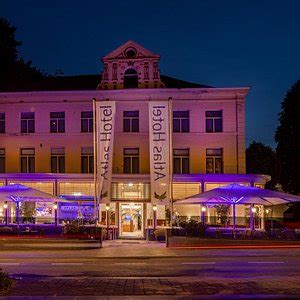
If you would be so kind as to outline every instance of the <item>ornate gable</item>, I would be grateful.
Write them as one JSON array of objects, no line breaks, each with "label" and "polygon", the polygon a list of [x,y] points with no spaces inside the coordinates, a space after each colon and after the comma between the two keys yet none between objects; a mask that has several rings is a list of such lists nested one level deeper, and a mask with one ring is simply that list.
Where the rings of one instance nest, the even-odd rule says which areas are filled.
[{"label": "ornate gable", "polygon": [[98,87],[98,89],[111,89],[134,88],[159,88],[164,87],[163,83],[161,82],[158,64],[160,57],[159,55],[155,54],[133,41],[127,41],[127,42],[105,56],[101,59],[104,65],[101,82]]}]

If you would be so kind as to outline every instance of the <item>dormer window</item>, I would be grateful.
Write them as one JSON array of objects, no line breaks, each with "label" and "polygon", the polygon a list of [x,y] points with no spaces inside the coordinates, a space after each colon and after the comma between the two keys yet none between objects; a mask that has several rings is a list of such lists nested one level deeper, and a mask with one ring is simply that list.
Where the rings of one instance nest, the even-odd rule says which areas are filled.
[{"label": "dormer window", "polygon": [[136,70],[131,68],[129,69],[127,69],[124,74],[124,88],[128,89],[133,88],[138,88],[138,75]]}]

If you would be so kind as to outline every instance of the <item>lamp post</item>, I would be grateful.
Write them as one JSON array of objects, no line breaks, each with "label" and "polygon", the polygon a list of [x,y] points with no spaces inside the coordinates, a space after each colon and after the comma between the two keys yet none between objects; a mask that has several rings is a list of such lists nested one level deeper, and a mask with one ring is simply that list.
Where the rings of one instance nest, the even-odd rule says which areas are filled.
[{"label": "lamp post", "polygon": [[157,206],[155,205],[154,204],[152,208],[153,210],[153,229],[155,230],[157,226]]},{"label": "lamp post", "polygon": [[205,224],[205,213],[207,210],[206,206],[201,206],[201,219],[204,226]]},{"label": "lamp post", "polygon": [[110,205],[108,204],[107,203],[105,209],[106,207],[106,219],[107,231],[109,228],[109,224],[110,210]]},{"label": "lamp post", "polygon": [[54,208],[55,222],[55,226],[59,225],[58,224],[57,211],[58,207],[57,202],[56,202],[53,207]]},{"label": "lamp post", "polygon": [[256,207],[255,208],[253,204],[251,204],[250,209],[250,227],[253,231],[255,228],[255,214],[257,210]]},{"label": "lamp post", "polygon": [[3,208],[5,209],[5,224],[8,225],[8,207],[7,200],[4,205],[3,204]]}]

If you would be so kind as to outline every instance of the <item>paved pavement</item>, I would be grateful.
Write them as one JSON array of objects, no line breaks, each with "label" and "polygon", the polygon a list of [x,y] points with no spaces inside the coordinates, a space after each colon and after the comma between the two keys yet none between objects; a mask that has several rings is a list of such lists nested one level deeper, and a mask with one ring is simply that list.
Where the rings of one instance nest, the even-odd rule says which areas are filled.
[{"label": "paved pavement", "polygon": [[147,243],[143,241],[118,241],[104,243],[104,248],[88,250],[34,251],[0,251],[0,266],[15,278],[14,288],[6,297],[17,299],[28,296],[34,296],[38,299],[51,296],[65,296],[69,297],[80,296],[88,297],[101,296],[105,297],[110,296],[119,297],[123,296],[150,297],[193,297],[199,298],[216,297],[226,297],[231,298],[243,296],[260,298],[267,297],[285,299],[290,297],[295,298],[300,298],[300,249],[220,249],[212,250],[166,249],[164,244],[156,243]]}]

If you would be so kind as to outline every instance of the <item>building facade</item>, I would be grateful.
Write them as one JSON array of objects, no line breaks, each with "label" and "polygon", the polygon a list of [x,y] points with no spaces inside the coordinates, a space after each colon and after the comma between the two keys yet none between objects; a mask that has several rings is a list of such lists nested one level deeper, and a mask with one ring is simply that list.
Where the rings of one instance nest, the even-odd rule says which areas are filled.
[{"label": "building facade", "polygon": [[[269,180],[269,176],[245,174],[245,98],[249,91],[249,87],[229,88],[198,87],[178,88],[170,88],[162,81],[158,65],[159,57],[134,42],[129,41],[104,57],[102,77],[96,90],[40,91],[9,93],[0,93],[0,184],[21,183],[57,195],[64,196],[77,203],[81,203],[87,214],[92,215],[91,209],[97,189],[94,183],[94,174],[97,168],[94,158],[95,154],[94,131],[97,126],[93,104],[102,101],[115,101],[116,108],[112,170],[111,195],[109,203],[100,204],[99,222],[105,224],[109,223],[119,229],[119,236],[129,236],[144,237],[146,227],[153,225],[153,204],[151,198],[149,143],[149,101],[172,100],[172,146],[173,182],[172,195],[174,200],[184,198],[232,182],[261,187]],[[168,225],[168,205],[156,205],[157,225]],[[199,206],[184,207],[177,206],[176,215],[187,217],[195,217],[199,215]],[[64,208],[60,212],[60,218],[66,219],[73,208]],[[209,208],[207,214],[213,220],[215,208]]]}]

